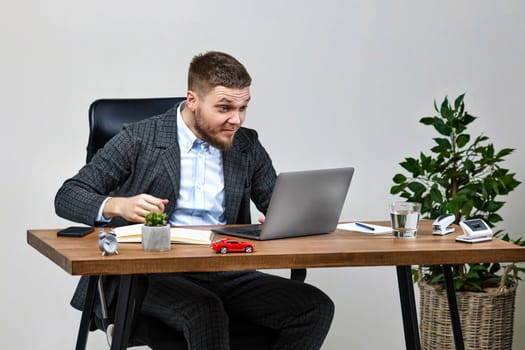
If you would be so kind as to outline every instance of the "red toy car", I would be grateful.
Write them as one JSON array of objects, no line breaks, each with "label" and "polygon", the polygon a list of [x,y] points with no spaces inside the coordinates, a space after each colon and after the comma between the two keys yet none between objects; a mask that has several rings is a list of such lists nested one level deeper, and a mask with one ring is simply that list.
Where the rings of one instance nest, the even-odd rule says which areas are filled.
[{"label": "red toy car", "polygon": [[223,254],[230,252],[243,252],[250,253],[255,250],[255,246],[251,243],[247,242],[242,242],[234,239],[228,238],[223,239],[212,242],[211,247],[214,251],[219,252]]}]

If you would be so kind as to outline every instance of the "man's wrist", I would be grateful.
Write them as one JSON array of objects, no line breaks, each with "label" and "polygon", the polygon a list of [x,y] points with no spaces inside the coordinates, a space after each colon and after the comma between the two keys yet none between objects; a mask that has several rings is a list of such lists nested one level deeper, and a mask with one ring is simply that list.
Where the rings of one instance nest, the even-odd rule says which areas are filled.
[{"label": "man's wrist", "polygon": [[113,216],[115,216],[111,211],[111,206],[108,206],[108,202],[109,204],[113,198],[114,197],[107,197],[102,203],[99,209],[98,215],[96,221],[101,222],[109,222]]}]

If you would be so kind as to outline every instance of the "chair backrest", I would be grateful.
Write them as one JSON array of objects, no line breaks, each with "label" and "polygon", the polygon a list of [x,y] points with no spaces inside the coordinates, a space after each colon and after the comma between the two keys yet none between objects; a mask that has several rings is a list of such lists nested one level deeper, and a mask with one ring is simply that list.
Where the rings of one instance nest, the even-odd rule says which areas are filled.
[{"label": "chair backrest", "polygon": [[90,105],[89,112],[89,124],[90,130],[87,148],[87,162],[89,162],[95,153],[110,139],[121,130],[124,124],[139,121],[165,112],[176,104],[184,100],[186,97],[168,97],[166,98],[151,98],[129,99],[100,99],[95,101]]}]

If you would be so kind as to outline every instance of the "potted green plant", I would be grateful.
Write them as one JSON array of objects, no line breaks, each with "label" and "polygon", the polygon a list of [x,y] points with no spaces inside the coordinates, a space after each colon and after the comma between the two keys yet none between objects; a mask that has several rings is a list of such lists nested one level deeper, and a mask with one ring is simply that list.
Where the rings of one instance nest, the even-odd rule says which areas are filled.
[{"label": "potted green plant", "polygon": [[[500,165],[515,149],[507,148],[497,151],[486,135],[474,137],[467,133],[467,127],[477,119],[465,111],[464,94],[456,98],[452,106],[446,97],[440,105],[434,104],[437,115],[421,118],[419,122],[425,125],[433,127],[439,135],[433,139],[435,144],[430,150],[430,155],[420,152],[419,157],[407,157],[400,164],[409,174],[397,173],[393,178],[394,184],[391,188],[391,194],[398,195],[412,202],[420,202],[422,218],[433,219],[442,214],[453,213],[457,223],[464,218],[482,218],[491,228],[504,220],[498,213],[505,203],[501,198],[515,189],[520,183],[512,172]],[[462,310],[461,293],[473,293],[486,296],[493,287],[497,290],[516,288],[517,274],[502,273],[503,269],[499,263],[486,264],[480,263],[454,266],[453,271],[455,289],[457,290],[461,318],[472,317],[468,311]],[[431,286],[440,297],[447,298],[441,291],[444,281],[442,269],[438,266],[422,266],[413,270],[414,280],[419,282],[420,288]],[[422,291],[421,295],[422,343],[426,341],[423,321],[427,317],[424,313],[430,301]],[[494,235],[510,242],[510,235],[502,230],[497,230]],[[471,348],[482,349],[478,342],[481,334],[474,333],[478,339]],[[519,238],[512,241],[516,244],[524,246],[525,241]],[[490,349],[500,349],[489,340]],[[443,348],[443,339],[438,347]],[[465,337],[465,343],[468,349],[468,341]]]},{"label": "potted green plant", "polygon": [[142,246],[144,251],[168,251],[171,249],[170,234],[170,227],[167,222],[167,215],[163,212],[150,212],[145,218],[145,223],[142,227]]}]

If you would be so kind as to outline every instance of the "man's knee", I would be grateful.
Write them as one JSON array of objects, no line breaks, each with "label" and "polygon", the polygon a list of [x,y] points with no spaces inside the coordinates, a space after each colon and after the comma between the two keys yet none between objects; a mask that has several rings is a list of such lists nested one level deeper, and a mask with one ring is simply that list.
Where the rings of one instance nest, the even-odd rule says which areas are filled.
[{"label": "man's knee", "polygon": [[193,301],[194,306],[189,309],[187,315],[187,319],[194,320],[191,322],[205,322],[203,323],[212,322],[220,322],[224,324],[228,324],[228,317],[221,300],[217,296],[213,295],[204,295]]}]

